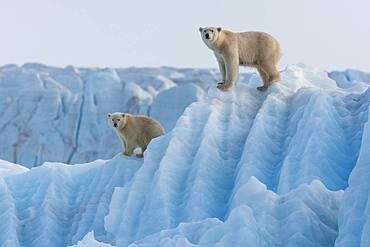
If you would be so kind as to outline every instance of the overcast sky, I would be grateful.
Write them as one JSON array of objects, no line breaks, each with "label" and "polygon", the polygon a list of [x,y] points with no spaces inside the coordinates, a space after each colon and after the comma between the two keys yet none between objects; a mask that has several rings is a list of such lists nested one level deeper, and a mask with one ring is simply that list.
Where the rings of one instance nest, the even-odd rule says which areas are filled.
[{"label": "overcast sky", "polygon": [[141,0],[39,0],[0,0],[0,30],[1,34],[0,57],[0,64],[34,62],[60,66],[70,65],[83,66],[117,67],[140,66],[217,67],[216,61],[210,50],[202,43],[198,30],[198,26],[220,26],[235,31],[255,30],[269,32],[280,41],[283,51],[280,69],[287,64],[300,62],[328,70],[350,68],[370,71],[370,0],[253,0],[222,1],[214,0],[188,0],[184,1],[166,0],[145,1]]}]

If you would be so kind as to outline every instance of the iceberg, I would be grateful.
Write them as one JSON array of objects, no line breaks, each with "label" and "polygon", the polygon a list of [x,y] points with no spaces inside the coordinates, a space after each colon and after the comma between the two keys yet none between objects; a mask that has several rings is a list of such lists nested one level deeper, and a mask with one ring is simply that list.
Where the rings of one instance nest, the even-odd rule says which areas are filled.
[{"label": "iceberg", "polygon": [[[0,221],[7,223],[0,226],[0,246],[246,246],[329,246],[364,247],[369,245],[370,216],[368,202],[370,188],[367,178],[370,173],[370,131],[369,118],[370,90],[367,81],[347,81],[346,87],[329,77],[329,73],[301,64],[288,66],[282,73],[282,81],[272,86],[264,94],[254,88],[262,82],[257,75],[246,76],[231,92],[219,92],[214,86],[187,82],[186,75],[192,78],[200,74],[209,77],[216,76],[211,71],[164,68],[158,69],[97,70],[65,68],[73,74],[78,72],[77,78],[84,78],[83,100],[70,88],[64,92],[66,112],[74,111],[69,104],[74,101],[82,117],[71,133],[78,136],[74,150],[69,150],[66,154],[74,153],[70,165],[59,162],[47,162],[31,169],[4,161],[0,161]],[[126,85],[130,85],[131,95],[136,95],[136,103],[129,103],[138,111],[152,111],[167,124],[168,134],[153,140],[146,151],[144,159],[123,156],[118,150],[104,151],[112,147],[106,143],[119,143],[115,137],[107,141],[103,135],[107,130],[96,131],[96,138],[102,138],[101,143],[89,146],[94,140],[88,131],[104,124],[85,116],[92,112],[102,114],[109,106],[94,102],[101,102],[111,86],[125,95]],[[45,80],[30,72],[36,98],[57,80]],[[6,66],[0,72],[23,77],[27,67]],[[76,156],[81,158],[94,148],[100,151],[85,159],[101,155],[100,159],[87,163],[73,162]],[[66,131],[50,141],[52,147],[63,146],[68,135]],[[170,111],[173,115],[161,111],[166,104],[180,105],[183,111]],[[148,79],[135,81],[135,75],[144,70],[155,82],[147,84]],[[62,73],[57,69],[32,65],[32,70]],[[28,112],[38,116],[42,103],[38,103],[37,107],[27,105]],[[63,97],[57,93],[57,97],[46,97],[48,107],[53,107],[51,103]],[[13,87],[9,80],[0,79],[0,86]],[[25,156],[18,156],[22,149],[18,149],[16,157],[39,157],[31,151]],[[16,114],[4,100],[6,114]],[[47,126],[43,131],[45,138],[54,127]],[[106,87],[97,82],[108,75],[110,79],[105,82]],[[184,92],[176,103],[172,102],[179,92]],[[9,140],[23,140],[9,134]],[[123,74],[127,74],[127,83],[121,80]],[[112,107],[120,105],[113,97]],[[43,158],[29,166],[42,162]],[[4,124],[9,128],[18,127]],[[172,83],[164,78],[171,78]]]}]

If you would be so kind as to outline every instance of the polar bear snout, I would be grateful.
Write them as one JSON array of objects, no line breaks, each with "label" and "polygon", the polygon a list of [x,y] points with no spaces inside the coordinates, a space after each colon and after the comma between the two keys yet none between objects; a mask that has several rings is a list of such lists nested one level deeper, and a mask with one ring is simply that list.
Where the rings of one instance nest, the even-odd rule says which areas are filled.
[{"label": "polar bear snout", "polygon": [[210,39],[210,36],[207,32],[205,35],[205,39]]},{"label": "polar bear snout", "polygon": [[113,124],[116,129],[118,125],[117,123],[116,123]]}]

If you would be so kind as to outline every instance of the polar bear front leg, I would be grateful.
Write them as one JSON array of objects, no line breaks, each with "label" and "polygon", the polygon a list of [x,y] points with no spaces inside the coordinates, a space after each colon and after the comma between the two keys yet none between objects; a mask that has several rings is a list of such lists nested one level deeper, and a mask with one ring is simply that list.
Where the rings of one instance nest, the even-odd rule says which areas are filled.
[{"label": "polar bear front leg", "polygon": [[127,141],[126,142],[126,148],[124,154],[124,155],[129,156],[131,156],[136,147],[136,145],[134,145],[134,143]]},{"label": "polar bear front leg", "polygon": [[224,57],[224,61],[226,69],[226,78],[225,83],[221,84],[218,85],[217,88],[223,91],[227,91],[234,86],[236,81],[238,77],[239,69],[239,62],[237,53],[235,54],[234,54],[227,56]]},{"label": "polar bear front leg", "polygon": [[280,80],[280,75],[275,65],[269,62],[267,62],[262,64],[257,68],[260,75],[264,83],[263,86],[257,87],[258,90],[262,91],[266,91],[269,86],[273,83]]},{"label": "polar bear front leg", "polygon": [[219,83],[218,81],[218,85],[223,84],[225,83],[226,79],[226,71],[225,64],[222,57],[218,55],[215,52],[215,56],[216,56],[219,68],[222,80]]},{"label": "polar bear front leg", "polygon": [[117,134],[121,142],[122,148],[122,154],[124,154],[127,149],[125,138],[123,135],[118,132],[117,133]]},{"label": "polar bear front leg", "polygon": [[125,141],[121,139],[123,150],[123,152],[124,154],[127,149],[127,146]]}]

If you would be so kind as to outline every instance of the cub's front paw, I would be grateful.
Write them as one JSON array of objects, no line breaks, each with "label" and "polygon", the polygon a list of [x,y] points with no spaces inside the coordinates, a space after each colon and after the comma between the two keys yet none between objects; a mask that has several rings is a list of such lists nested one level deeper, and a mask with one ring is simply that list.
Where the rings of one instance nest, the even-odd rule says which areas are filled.
[{"label": "cub's front paw", "polygon": [[219,85],[225,84],[225,82],[224,81],[220,81],[216,84]]},{"label": "cub's front paw", "polygon": [[143,158],[144,157],[143,154],[136,154],[136,157],[139,158]]},{"label": "cub's front paw", "polygon": [[221,83],[223,84],[218,84],[217,87],[219,90],[224,91],[228,91],[232,88],[232,84]]},{"label": "cub's front paw", "polygon": [[262,86],[257,87],[257,90],[264,92],[264,90],[265,92],[268,88],[269,87],[264,85]]}]

